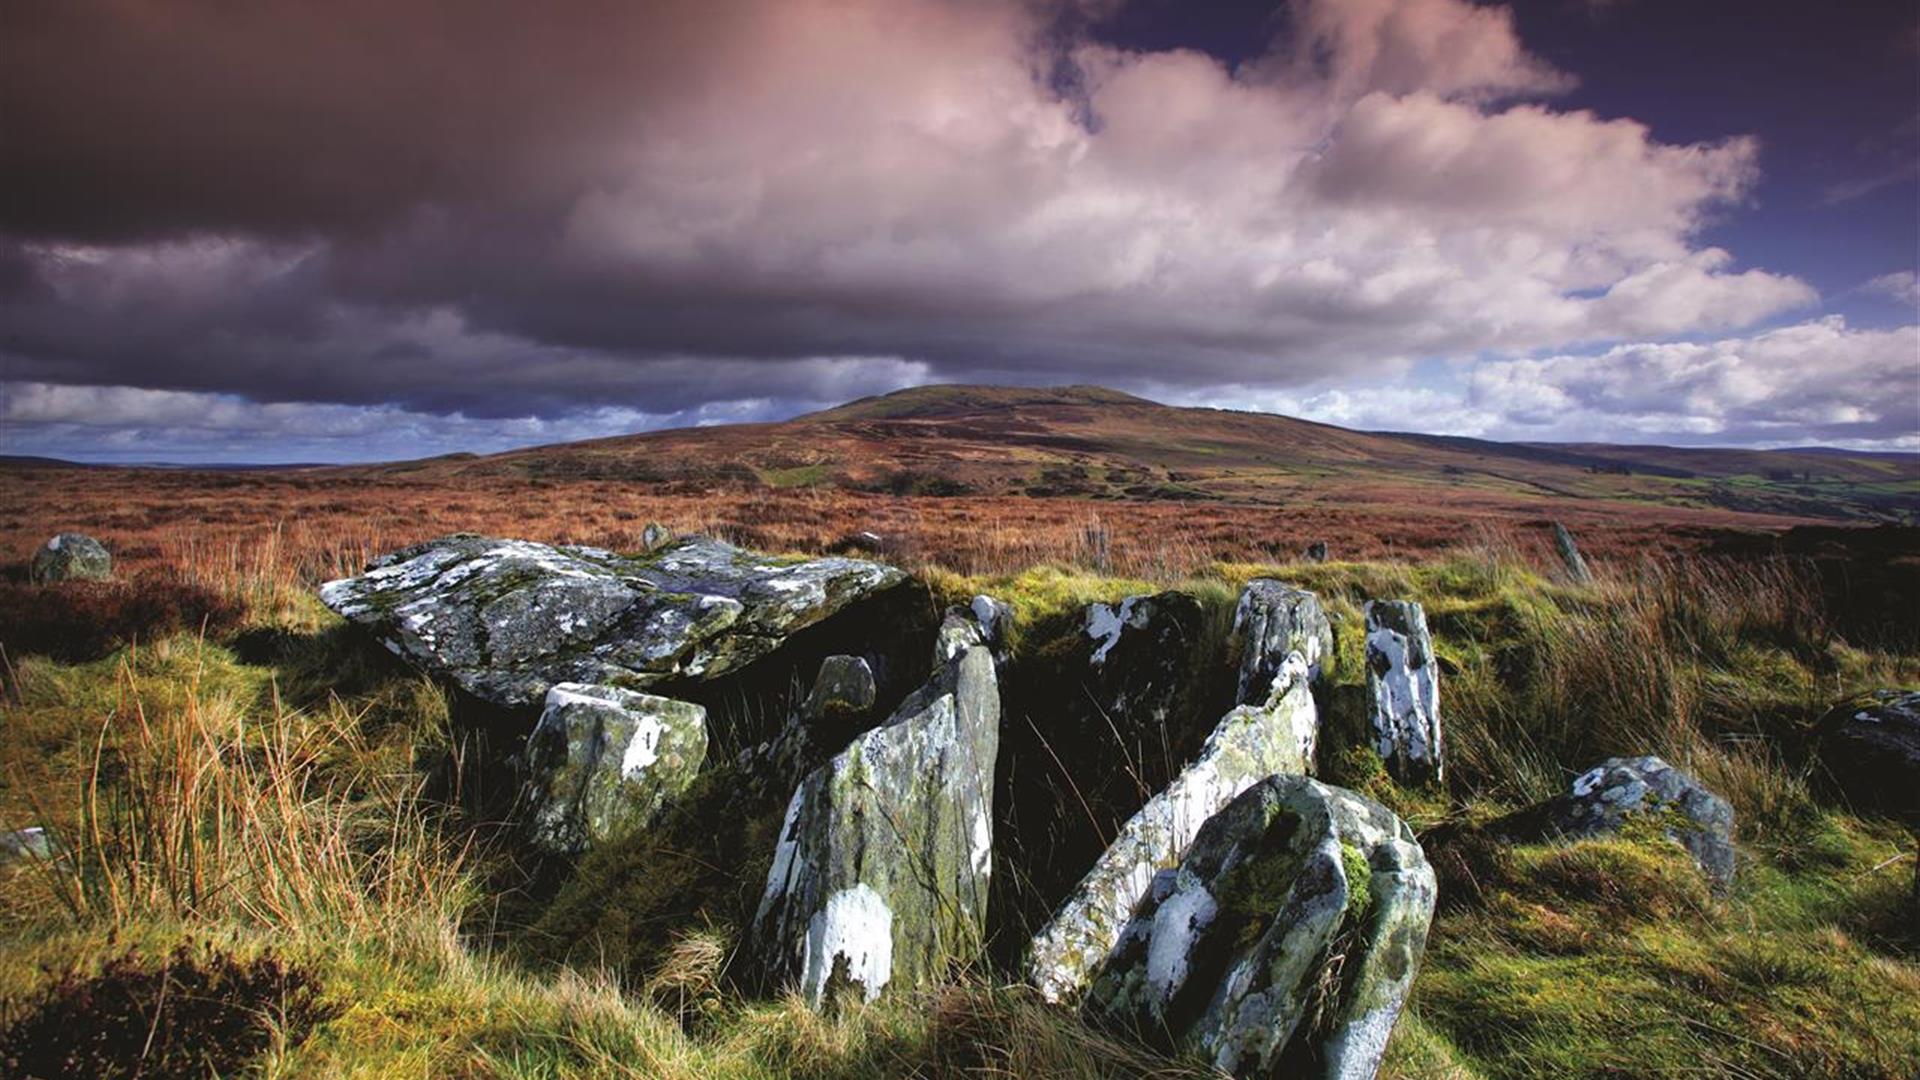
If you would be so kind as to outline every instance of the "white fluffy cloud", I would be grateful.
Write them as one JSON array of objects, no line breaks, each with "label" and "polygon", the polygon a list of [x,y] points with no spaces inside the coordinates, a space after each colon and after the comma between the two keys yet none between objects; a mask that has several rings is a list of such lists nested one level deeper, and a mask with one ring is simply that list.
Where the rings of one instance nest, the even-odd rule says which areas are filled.
[{"label": "white fluffy cloud", "polygon": [[1913,271],[1898,271],[1878,276],[1866,282],[1863,287],[1867,291],[1920,307],[1920,276]]},{"label": "white fluffy cloud", "polygon": [[1744,336],[1704,342],[1661,342],[1620,345],[1595,354],[1480,361],[1465,365],[1451,378],[1418,383],[1395,379],[1314,391],[1263,392],[1252,388],[1232,388],[1210,402],[1295,414],[1345,426],[1381,430],[1413,430],[1517,440],[1772,445],[1819,443],[1886,449],[1920,449],[1920,328],[1854,329],[1836,316]]}]

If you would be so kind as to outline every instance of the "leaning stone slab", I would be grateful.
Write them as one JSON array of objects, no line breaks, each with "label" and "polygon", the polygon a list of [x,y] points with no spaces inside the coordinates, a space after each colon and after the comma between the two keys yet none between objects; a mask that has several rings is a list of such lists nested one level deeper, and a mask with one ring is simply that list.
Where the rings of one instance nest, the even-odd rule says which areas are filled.
[{"label": "leaning stone slab", "polygon": [[705,759],[708,742],[705,710],[697,705],[608,686],[562,683],[548,689],[543,713],[527,745],[527,799],[531,807],[532,839],[539,846],[555,853],[574,853],[650,824],[666,803],[691,785]]},{"label": "leaning stone slab", "polygon": [[1367,680],[1376,750],[1394,779],[1404,783],[1437,782],[1445,779],[1441,721],[1438,706],[1438,670],[1423,608],[1412,601],[1369,601],[1365,607]]},{"label": "leaning stone slab", "polygon": [[1245,789],[1274,773],[1304,774],[1311,771],[1319,722],[1308,684],[1306,660],[1292,652],[1274,680],[1265,705],[1240,705],[1226,715],[1208,738],[1196,760],[1127,821],[1117,837],[1032,942],[1027,959],[1027,975],[1050,1002],[1077,999],[1094,970],[1114,946],[1131,911],[1146,892],[1155,874],[1176,864],[1205,822]]},{"label": "leaning stone slab", "polygon": [[1729,803],[1688,775],[1654,756],[1608,759],[1575,779],[1567,793],[1494,822],[1487,827],[1490,834],[1521,842],[1600,836],[1618,832],[1631,816],[1658,815],[1665,821],[1665,835],[1686,848],[1719,889],[1729,886],[1735,873],[1734,814]]},{"label": "leaning stone slab", "polygon": [[877,563],[836,557],[796,562],[763,557],[702,536],[678,540],[647,556],[624,556],[600,549],[461,535],[428,542],[375,559],[362,576],[327,582],[319,594],[331,609],[374,633],[393,652],[449,679],[482,700],[506,707],[532,707],[555,683],[574,682],[643,689],[665,680],[707,679],[734,670],[774,650],[787,636],[907,579],[902,571]]},{"label": "leaning stone slab", "polygon": [[1330,1078],[1373,1077],[1421,960],[1436,895],[1435,877],[1409,827],[1385,807],[1358,794],[1301,776],[1280,775],[1258,782],[1207,821],[1176,870],[1161,871],[1127,924],[1084,1000],[1086,1013],[1108,1024],[1130,1028],[1174,1050],[1194,1054],[1235,1077],[1266,1077],[1284,1058]]},{"label": "leaning stone slab", "polygon": [[108,580],[112,574],[112,559],[106,548],[96,539],[80,533],[62,533],[52,537],[34,553],[30,567],[30,579],[37,583],[77,580]]},{"label": "leaning stone slab", "polygon": [[1323,665],[1331,658],[1334,646],[1332,628],[1316,594],[1269,579],[1256,579],[1247,584],[1236,606],[1233,629],[1241,655],[1236,703],[1264,701],[1275,677],[1289,653],[1301,653],[1307,664],[1309,681],[1315,685],[1323,683]]},{"label": "leaning stone slab", "polygon": [[750,930],[750,943],[770,984],[794,986],[816,1008],[846,989],[871,1002],[884,991],[931,985],[951,962],[975,959],[983,945],[992,851],[992,803],[1000,708],[993,658],[975,636],[974,643],[937,668],[931,681],[908,698],[884,725],[869,731],[802,781],[789,804],[763,897]]}]

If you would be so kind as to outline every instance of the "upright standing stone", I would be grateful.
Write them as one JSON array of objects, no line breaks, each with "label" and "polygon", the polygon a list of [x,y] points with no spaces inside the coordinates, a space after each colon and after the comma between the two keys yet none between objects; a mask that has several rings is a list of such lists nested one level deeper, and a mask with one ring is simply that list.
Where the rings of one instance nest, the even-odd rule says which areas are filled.
[{"label": "upright standing stone", "polygon": [[1117,837],[1033,941],[1027,959],[1028,976],[1048,1000],[1057,1002],[1077,999],[1095,969],[1113,947],[1130,912],[1146,892],[1155,874],[1176,864],[1204,823],[1247,787],[1274,773],[1303,774],[1311,770],[1319,722],[1308,684],[1306,660],[1291,652],[1275,678],[1266,704],[1238,706],[1225,716],[1205,743],[1197,759],[1126,822]]},{"label": "upright standing stone", "polygon": [[1129,921],[1086,997],[1085,1009],[1093,1017],[1145,1034],[1172,1049],[1194,1054],[1236,1077],[1269,1077],[1282,1060],[1325,1077],[1365,1079],[1374,1076],[1418,968],[1436,898],[1436,879],[1408,825],[1376,801],[1302,776],[1279,775],[1256,784],[1207,821],[1176,870],[1162,871]]},{"label": "upright standing stone", "polygon": [[888,988],[921,988],[940,979],[949,961],[971,962],[984,944],[986,907],[992,860],[994,762],[998,746],[999,703],[994,661],[976,636],[972,645],[938,666],[931,681],[907,699],[887,723],[866,733],[802,781],[789,804],[763,897],[750,930],[752,947],[771,983],[793,985],[817,1008],[844,988],[872,1001]]},{"label": "upright standing stone", "polygon": [[1423,608],[1417,602],[1397,601],[1371,601],[1365,606],[1367,679],[1376,749],[1392,776],[1402,783],[1438,782],[1444,779],[1442,731],[1438,705],[1438,672]]},{"label": "upright standing stone", "polygon": [[80,533],[61,533],[49,539],[33,556],[30,568],[30,577],[36,584],[72,580],[108,580],[112,573],[112,559],[106,548],[96,539]]},{"label": "upright standing stone", "polygon": [[1242,704],[1264,701],[1276,676],[1290,653],[1300,653],[1307,665],[1309,682],[1318,687],[1324,680],[1324,663],[1331,657],[1334,643],[1331,625],[1316,594],[1269,579],[1256,579],[1247,584],[1236,606],[1233,631],[1241,655],[1236,702]]},{"label": "upright standing stone", "polygon": [[537,845],[557,853],[574,853],[650,824],[668,801],[691,785],[705,758],[708,741],[705,710],[698,705],[607,686],[562,683],[548,690],[544,710],[527,746],[527,798],[532,810],[532,838]]},{"label": "upright standing stone", "polygon": [[1592,574],[1571,533],[1561,522],[1555,521],[1553,527],[1556,546],[1570,579],[1576,584],[1584,585],[1592,582]]}]

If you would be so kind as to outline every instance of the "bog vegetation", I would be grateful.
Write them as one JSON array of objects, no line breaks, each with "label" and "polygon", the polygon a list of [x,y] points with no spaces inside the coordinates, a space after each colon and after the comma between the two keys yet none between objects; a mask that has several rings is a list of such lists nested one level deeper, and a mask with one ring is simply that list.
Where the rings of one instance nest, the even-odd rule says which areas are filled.
[{"label": "bog vegetation", "polygon": [[[738,927],[691,912],[649,924],[647,904],[671,905],[672,879],[614,889],[627,931],[556,945],[516,913],[532,884],[486,814],[446,692],[355,636],[311,597],[320,578],[355,568],[377,537],[260,530],[208,544],[177,531],[134,560],[134,579],[105,585],[3,586],[4,716],[0,720],[0,828],[49,827],[64,853],[0,866],[0,1072],[197,1077],[246,1067],[268,1076],[669,1077],[1122,1076],[1202,1074],[1058,1014],[996,970],[959,971],[941,991],[818,1016],[796,1001],[749,998],[729,978]],[[1830,702],[1864,688],[1920,683],[1913,640],[1848,617],[1799,562],[1612,555],[1589,586],[1561,581],[1537,545],[1492,532],[1409,561],[1276,562],[1244,547],[1195,545],[1155,562],[1151,537],[1122,535],[1094,547],[1085,510],[1068,528],[967,557],[914,559],[939,598],[990,592],[1016,607],[1016,652],[1042,651],[1082,604],[1178,584],[1223,618],[1241,582],[1267,574],[1319,591],[1339,627],[1335,682],[1360,678],[1359,605],[1368,596],[1405,596],[1425,603],[1443,667],[1450,778],[1446,790],[1400,790],[1363,751],[1321,764],[1329,778],[1385,801],[1424,834],[1443,886],[1427,957],[1383,1071],[1398,1078],[1668,1075],[1910,1078],[1920,1055],[1920,933],[1906,913],[1914,844],[1900,825],[1851,813],[1833,794],[1809,749],[1810,724]],[[1733,801],[1743,862],[1731,895],[1711,895],[1683,853],[1653,832],[1566,845],[1507,847],[1479,840],[1474,825],[1552,793],[1601,756],[1657,752]],[[684,866],[755,891],[765,862]],[[686,822],[743,848],[765,841],[743,822]]]}]

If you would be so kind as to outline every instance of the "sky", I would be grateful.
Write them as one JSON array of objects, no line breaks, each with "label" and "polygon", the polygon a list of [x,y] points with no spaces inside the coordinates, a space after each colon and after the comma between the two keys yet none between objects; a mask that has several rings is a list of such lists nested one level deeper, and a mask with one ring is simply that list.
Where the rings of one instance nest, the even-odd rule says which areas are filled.
[{"label": "sky", "polygon": [[15,0],[0,18],[0,453],[125,462],[366,461],[496,449],[666,427],[780,418],[924,382],[1099,383],[1167,402],[1280,412],[1355,427],[1513,439],[1920,450],[1920,18],[1912,1],[1524,0],[1507,6],[1456,0],[655,0],[649,4],[494,0]]}]

